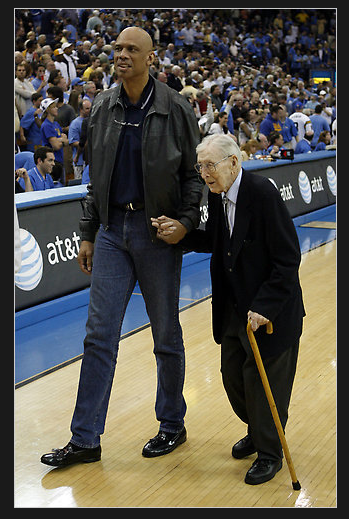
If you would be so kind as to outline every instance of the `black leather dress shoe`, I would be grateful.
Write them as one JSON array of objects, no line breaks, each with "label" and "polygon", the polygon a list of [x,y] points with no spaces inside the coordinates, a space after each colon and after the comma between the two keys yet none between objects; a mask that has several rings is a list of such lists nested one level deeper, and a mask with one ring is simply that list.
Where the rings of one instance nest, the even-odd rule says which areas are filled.
[{"label": "black leather dress shoe", "polygon": [[64,448],[60,449],[55,449],[50,453],[44,454],[41,458],[41,462],[47,465],[58,467],[64,467],[76,463],[82,462],[87,463],[99,461],[101,458],[101,446],[94,448],[80,448],[74,445],[69,442]]},{"label": "black leather dress shoe", "polygon": [[249,435],[247,435],[236,443],[233,447],[232,450],[232,456],[237,459],[241,459],[245,457],[255,453],[256,451],[251,438]]},{"label": "black leather dress shoe", "polygon": [[144,447],[142,453],[143,457],[155,457],[159,456],[164,455],[173,451],[178,446],[186,441],[187,437],[185,426],[181,431],[177,433],[171,433],[160,430],[158,434],[147,442]]},{"label": "black leather dress shoe", "polygon": [[257,458],[251,467],[247,472],[245,478],[245,483],[252,485],[257,485],[263,483],[272,479],[275,475],[282,467],[282,460],[259,459]]}]

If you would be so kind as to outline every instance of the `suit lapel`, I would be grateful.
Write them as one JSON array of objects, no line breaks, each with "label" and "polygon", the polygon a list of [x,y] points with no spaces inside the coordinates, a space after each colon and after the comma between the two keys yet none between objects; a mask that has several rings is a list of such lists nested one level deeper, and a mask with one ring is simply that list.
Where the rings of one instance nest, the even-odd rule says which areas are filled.
[{"label": "suit lapel", "polygon": [[248,230],[252,213],[250,203],[250,194],[248,188],[249,181],[248,174],[249,173],[243,172],[240,185],[236,204],[235,219],[233,231],[231,239],[232,241],[232,263],[234,264],[242,246]]}]

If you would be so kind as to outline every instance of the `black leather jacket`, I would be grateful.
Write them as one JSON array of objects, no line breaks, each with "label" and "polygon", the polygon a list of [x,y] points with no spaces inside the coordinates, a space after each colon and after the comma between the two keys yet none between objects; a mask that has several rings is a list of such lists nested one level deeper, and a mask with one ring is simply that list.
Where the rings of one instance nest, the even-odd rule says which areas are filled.
[{"label": "black leather jacket", "polygon": [[[151,240],[156,241],[156,230],[151,225],[150,217],[165,215],[178,220],[190,231],[198,226],[200,219],[200,204],[203,186],[194,169],[196,158],[196,147],[199,142],[199,134],[197,122],[192,108],[186,99],[168,86],[156,80],[154,101],[148,112],[143,125],[142,163],[145,203],[145,209]],[[93,103],[89,119],[88,140],[90,182],[87,187],[87,194],[84,205],[84,215],[80,221],[81,239],[93,242],[100,223],[107,229],[108,221],[109,192],[119,139],[122,125],[114,121],[124,121],[124,111],[120,96],[121,85],[99,94]]]}]

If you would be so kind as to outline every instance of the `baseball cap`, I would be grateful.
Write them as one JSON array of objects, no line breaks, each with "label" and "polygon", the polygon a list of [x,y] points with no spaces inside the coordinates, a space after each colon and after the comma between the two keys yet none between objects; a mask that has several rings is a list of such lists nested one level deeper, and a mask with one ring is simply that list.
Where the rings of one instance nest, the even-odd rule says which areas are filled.
[{"label": "baseball cap", "polygon": [[302,108],[303,104],[299,101],[298,101],[294,103],[294,107],[295,109],[299,109]]},{"label": "baseball cap", "polygon": [[62,55],[64,53],[62,49],[63,48],[57,48],[59,49],[55,49],[53,53],[55,56]]},{"label": "baseball cap", "polygon": [[40,104],[40,109],[42,110],[43,114],[52,103],[58,102],[59,99],[58,98],[54,99],[50,98],[45,98]]},{"label": "baseball cap", "polygon": [[66,42],[64,43],[63,43],[61,47],[63,51],[67,48],[71,46],[72,45],[74,44],[67,42]]},{"label": "baseball cap", "polygon": [[75,78],[71,81],[71,86],[79,85],[83,85],[87,82],[85,80],[84,82],[81,78],[77,77]]}]

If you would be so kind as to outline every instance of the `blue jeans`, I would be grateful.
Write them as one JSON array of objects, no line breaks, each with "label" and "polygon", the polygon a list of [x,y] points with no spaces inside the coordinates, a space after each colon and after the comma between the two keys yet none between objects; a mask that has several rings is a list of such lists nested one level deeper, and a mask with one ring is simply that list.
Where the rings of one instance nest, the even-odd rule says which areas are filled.
[{"label": "blue jeans", "polygon": [[143,295],[152,331],[157,368],[157,391],[155,409],[161,430],[169,432],[178,432],[183,428],[186,405],[182,392],[184,383],[185,357],[182,335],[178,312],[182,252],[180,247],[166,244],[159,240],[155,243],[151,243],[144,210],[126,212],[119,209],[112,209],[110,217],[109,227],[107,231],[101,227],[97,235],[94,252],[89,306],[83,357],[77,399],[71,425],[72,436],[71,440],[76,446],[93,448],[100,444],[100,435],[103,434],[118,353],[121,328],[126,309],[137,280]]}]

